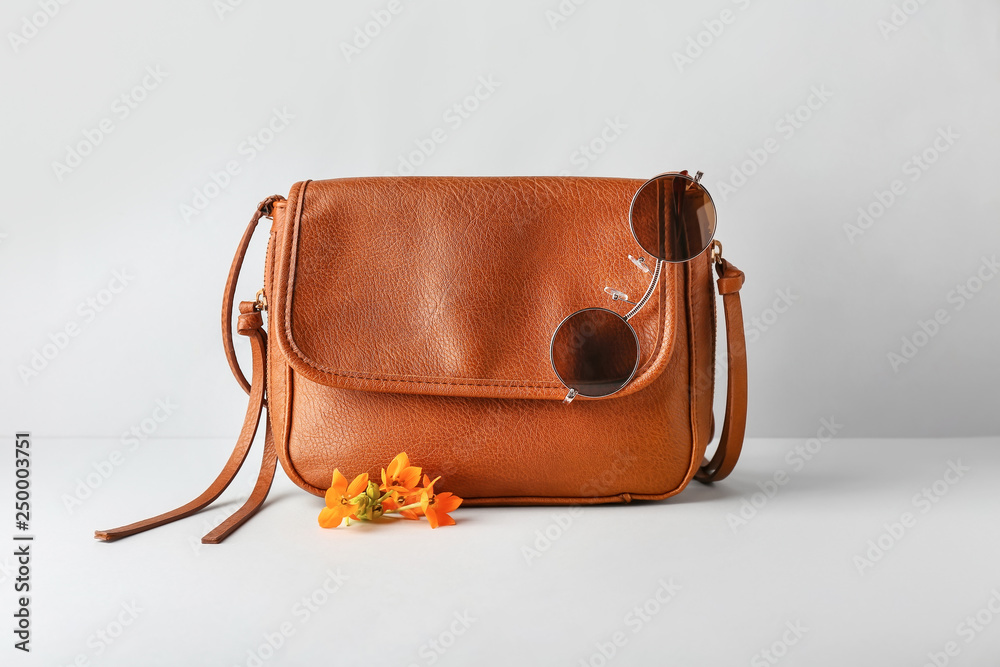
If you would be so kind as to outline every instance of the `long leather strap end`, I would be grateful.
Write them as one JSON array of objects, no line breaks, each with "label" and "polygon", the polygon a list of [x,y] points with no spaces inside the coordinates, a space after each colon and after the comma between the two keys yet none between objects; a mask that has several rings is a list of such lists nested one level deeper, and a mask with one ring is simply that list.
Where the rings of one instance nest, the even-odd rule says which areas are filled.
[{"label": "long leather strap end", "polygon": [[246,522],[260,509],[270,490],[272,484],[277,462],[276,452],[269,419],[265,431],[265,444],[260,471],[256,485],[244,505],[213,530],[204,536],[201,541],[205,544],[218,544]]},{"label": "long leather strap end", "polygon": [[[241,302],[238,332],[250,338],[253,357],[253,381],[250,387],[250,398],[242,429],[233,451],[223,469],[212,484],[199,496],[185,505],[157,516],[114,529],[95,531],[95,539],[108,542],[118,540],[192,515],[205,508],[217,499],[231,483],[247,458],[258,428],[265,401],[267,340],[259,313],[255,311],[253,302]],[[269,428],[267,428],[261,471],[255,488],[245,505],[203,540],[217,544],[257,511],[269,491],[275,468],[275,449]]]}]

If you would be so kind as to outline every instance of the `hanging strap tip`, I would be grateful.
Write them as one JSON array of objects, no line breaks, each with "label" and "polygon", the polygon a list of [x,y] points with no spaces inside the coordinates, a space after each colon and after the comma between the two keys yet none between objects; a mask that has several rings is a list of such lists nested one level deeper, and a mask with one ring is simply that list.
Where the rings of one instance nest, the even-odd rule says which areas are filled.
[{"label": "hanging strap tip", "polygon": [[[265,395],[267,356],[267,338],[262,328],[260,313],[253,310],[253,302],[244,302],[246,307],[240,317],[240,333],[250,338],[253,361],[253,369],[250,399],[242,428],[235,447],[224,467],[215,480],[201,495],[185,505],[169,512],[115,529],[95,531],[95,538],[102,541],[112,541],[154,528],[192,515],[211,504],[228,488],[245,461],[253,444],[266,402]],[[241,508],[214,530],[203,538],[202,542],[208,544],[218,544],[247,520],[259,509],[268,494],[276,467],[277,460],[270,420],[265,417],[264,450],[257,482],[250,496]]]}]

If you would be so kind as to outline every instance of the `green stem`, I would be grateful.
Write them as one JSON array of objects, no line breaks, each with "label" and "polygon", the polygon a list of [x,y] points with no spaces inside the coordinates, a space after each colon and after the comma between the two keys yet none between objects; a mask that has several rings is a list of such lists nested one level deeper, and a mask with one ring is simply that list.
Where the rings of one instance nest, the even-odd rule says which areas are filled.
[{"label": "green stem", "polygon": [[418,503],[414,503],[395,509],[390,513],[398,513],[403,511],[417,508],[421,506],[421,502],[416,502]]}]

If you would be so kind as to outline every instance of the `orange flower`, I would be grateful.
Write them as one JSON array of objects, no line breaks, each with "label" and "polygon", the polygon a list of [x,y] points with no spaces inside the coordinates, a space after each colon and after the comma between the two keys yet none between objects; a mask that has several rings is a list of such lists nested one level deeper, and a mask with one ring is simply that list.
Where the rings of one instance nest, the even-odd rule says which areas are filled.
[{"label": "orange flower", "polygon": [[[385,498],[381,504],[384,513],[396,512],[403,518],[411,520],[417,520],[422,516],[422,512],[419,506],[419,491],[415,496],[409,497],[405,497],[398,493],[394,492],[389,496]],[[409,505],[411,505],[410,509],[400,509]],[[416,507],[411,506],[417,503]]]},{"label": "orange flower", "polygon": [[352,517],[357,508],[356,504],[351,503],[352,499],[365,491],[368,485],[368,473],[363,473],[357,476],[349,485],[346,479],[336,468],[333,473],[332,483],[325,496],[326,506],[320,513],[318,520],[320,526],[326,528],[333,528],[339,526],[344,518]]},{"label": "orange flower", "polygon": [[325,494],[326,506],[320,513],[318,520],[321,527],[330,528],[339,526],[346,518],[349,526],[351,520],[374,521],[387,512],[397,513],[407,519],[415,520],[425,515],[432,528],[456,523],[449,514],[462,505],[463,499],[451,493],[435,493],[434,487],[440,476],[432,481],[427,475],[423,475],[423,486],[418,486],[422,471],[420,467],[411,466],[407,454],[403,452],[394,458],[387,468],[381,470],[382,486],[370,480],[368,473],[359,474],[350,484],[338,470],[334,470],[331,485]]},{"label": "orange flower", "polygon": [[385,512],[393,512],[398,510],[402,506],[398,499],[398,496],[393,494],[385,498],[382,502],[382,507]]},{"label": "orange flower", "polygon": [[435,494],[432,487],[441,477],[436,478],[432,482],[425,474],[424,479],[424,486],[420,494],[420,501],[422,512],[427,518],[432,529],[442,526],[455,525],[455,521],[449,514],[461,505],[463,499],[449,492]]},{"label": "orange flower", "polygon": [[398,513],[405,519],[410,520],[418,520],[423,514],[423,510],[419,507],[413,507],[413,508],[402,510]]},{"label": "orange flower", "polygon": [[383,492],[394,491],[404,494],[411,492],[419,483],[421,472],[421,467],[410,466],[408,455],[404,452],[400,452],[390,463],[387,469],[382,469],[381,473],[382,483],[380,488]]}]

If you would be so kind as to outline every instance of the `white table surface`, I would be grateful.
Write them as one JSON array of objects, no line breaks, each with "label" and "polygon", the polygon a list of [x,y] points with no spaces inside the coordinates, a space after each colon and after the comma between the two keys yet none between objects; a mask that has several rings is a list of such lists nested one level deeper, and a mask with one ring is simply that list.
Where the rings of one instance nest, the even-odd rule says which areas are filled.
[{"label": "white table surface", "polygon": [[[15,650],[8,632],[3,665],[432,665],[927,665],[997,665],[1000,652],[1000,439],[942,440],[833,440],[801,466],[786,458],[804,440],[750,440],[734,476],[710,488],[694,483],[683,494],[666,502],[579,508],[463,508],[454,513],[459,525],[431,531],[424,521],[321,530],[314,520],[323,501],[295,488],[280,472],[262,511],[220,546],[202,546],[198,538],[233,510],[252,485],[256,470],[246,469],[213,510],[110,545],[93,540],[94,528],[110,528],[172,508],[198,495],[222,466],[232,443],[219,440],[151,440],[124,454],[124,461],[71,513],[64,497],[121,443],[114,440],[52,440],[36,437],[33,444],[33,649],[29,656]],[[14,609],[11,550],[3,549],[0,608],[8,622]],[[778,470],[789,476],[772,498],[751,497]],[[733,521],[745,501],[757,500],[757,514],[741,526]],[[879,556],[869,542],[890,547],[869,567],[857,559]],[[2,479],[12,480],[11,457],[3,456]],[[885,531],[911,514],[897,537]],[[540,530],[557,538],[537,545]],[[927,487],[935,501],[914,499]]]}]

